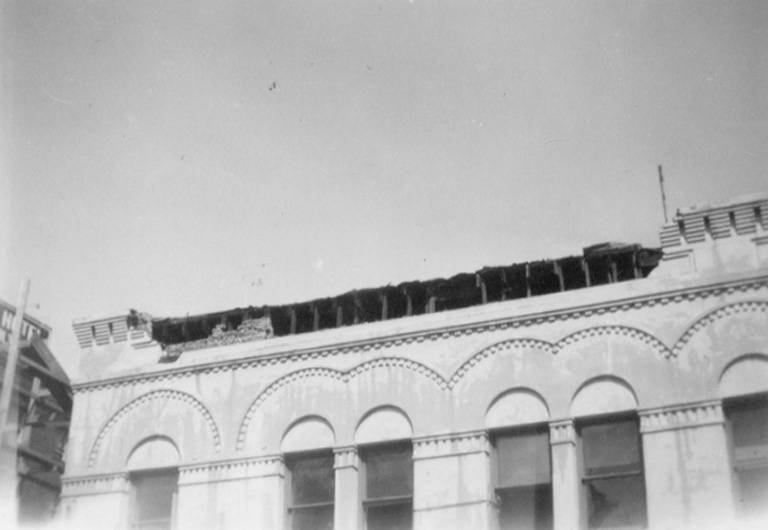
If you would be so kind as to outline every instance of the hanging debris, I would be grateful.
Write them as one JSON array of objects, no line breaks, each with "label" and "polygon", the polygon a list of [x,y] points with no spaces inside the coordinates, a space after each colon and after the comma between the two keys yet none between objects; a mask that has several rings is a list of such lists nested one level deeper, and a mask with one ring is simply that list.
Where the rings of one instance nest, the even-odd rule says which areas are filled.
[{"label": "hanging debris", "polygon": [[461,273],[450,278],[407,282],[398,285],[352,291],[338,296],[287,305],[240,308],[220,312],[177,318],[149,319],[148,315],[131,312],[131,317],[143,326],[151,328],[152,338],[164,346],[168,360],[173,360],[185,351],[301,333],[468,307],[483,304],[565,291],[646,277],[658,264],[662,254],[660,250],[635,244],[603,243],[584,248],[583,255],[494,267],[485,267],[473,273]]}]

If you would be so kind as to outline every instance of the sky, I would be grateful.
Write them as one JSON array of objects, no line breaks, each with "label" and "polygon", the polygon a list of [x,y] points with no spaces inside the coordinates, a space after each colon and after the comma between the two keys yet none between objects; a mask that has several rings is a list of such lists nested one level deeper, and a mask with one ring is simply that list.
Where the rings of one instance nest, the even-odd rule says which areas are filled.
[{"label": "sky", "polygon": [[483,266],[580,254],[583,247],[608,240],[656,245],[663,218],[656,165],[663,164],[669,210],[768,189],[768,2],[688,1],[515,2],[509,1],[252,1],[138,0],[132,2],[0,0],[0,297],[15,304],[23,278],[31,279],[28,312],[52,326],[51,347],[69,374],[77,378],[78,352],[71,326],[73,318],[119,315],[133,308],[161,317],[307,300],[363,288],[477,270]]}]

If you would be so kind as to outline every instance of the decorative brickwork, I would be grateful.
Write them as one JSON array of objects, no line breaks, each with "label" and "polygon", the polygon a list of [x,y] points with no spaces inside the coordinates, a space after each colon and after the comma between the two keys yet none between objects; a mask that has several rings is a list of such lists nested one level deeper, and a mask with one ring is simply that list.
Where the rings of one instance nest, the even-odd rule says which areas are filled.
[{"label": "decorative brickwork", "polygon": [[424,376],[431,380],[442,389],[447,389],[447,382],[441,375],[422,364],[402,358],[380,358],[357,366],[347,371],[342,371],[325,368],[308,368],[291,373],[276,380],[261,392],[252,403],[245,415],[238,433],[236,448],[242,451],[250,423],[255,413],[266,400],[278,390],[298,380],[310,378],[330,378],[345,383],[357,376],[376,368],[402,367]]},{"label": "decorative brickwork", "polygon": [[742,301],[723,306],[700,317],[684,332],[673,347],[673,355],[678,356],[695,335],[699,333],[713,323],[728,316],[743,313],[764,313],[768,318],[768,301]]},{"label": "decorative brickwork", "polygon": [[210,430],[215,452],[219,453],[221,449],[221,439],[218,428],[211,414],[205,406],[192,395],[175,390],[161,389],[139,396],[122,407],[109,419],[99,431],[88,457],[88,468],[94,467],[103,443],[106,437],[122,418],[132,411],[152,401],[163,399],[177,400],[188,404],[203,417]]},{"label": "decorative brickwork", "polygon": [[565,444],[576,444],[576,435],[573,420],[561,420],[550,423],[550,445]]},{"label": "decorative brickwork", "polygon": [[67,477],[62,479],[62,498],[73,497],[84,495],[94,495],[114,493],[129,493],[128,473],[122,473],[99,474],[80,476]]},{"label": "decorative brickwork", "polygon": [[490,453],[490,445],[487,431],[470,431],[472,432],[454,433],[449,434],[414,438],[413,443],[413,458],[414,460],[474,453]]},{"label": "decorative brickwork", "polygon": [[[619,303],[609,303],[556,311],[551,313],[524,316],[446,329],[383,337],[345,345],[329,347],[313,347],[259,356],[253,356],[180,368],[171,368],[158,372],[131,375],[110,379],[73,385],[73,391],[80,392],[134,385],[139,382],[159,382],[201,374],[217,373],[223,371],[257,368],[287,362],[304,362],[315,359],[397,347],[402,345],[430,341],[441,341],[460,336],[481,334],[507,329],[524,329],[546,323],[585,318],[603,314],[628,313],[637,309],[719,297],[730,294],[764,290],[768,287],[768,279],[764,277],[756,280],[719,284],[715,287],[688,289],[668,292],[662,296],[657,295],[626,299]],[[684,347],[685,339],[681,339],[672,350],[673,357]],[[660,342],[655,347],[664,350]]]},{"label": "decorative brickwork", "polygon": [[724,420],[721,403],[718,399],[717,401],[673,406],[640,411],[641,432],[647,433],[716,424],[722,424]]},{"label": "decorative brickwork", "polygon": [[205,484],[224,481],[276,476],[284,477],[285,471],[283,457],[279,455],[272,455],[255,458],[236,459],[216,461],[179,467],[179,486],[198,484]]},{"label": "decorative brickwork", "polygon": [[343,447],[334,448],[334,468],[337,469],[352,468],[356,470],[360,468],[360,460],[358,455],[356,446],[347,446]]}]

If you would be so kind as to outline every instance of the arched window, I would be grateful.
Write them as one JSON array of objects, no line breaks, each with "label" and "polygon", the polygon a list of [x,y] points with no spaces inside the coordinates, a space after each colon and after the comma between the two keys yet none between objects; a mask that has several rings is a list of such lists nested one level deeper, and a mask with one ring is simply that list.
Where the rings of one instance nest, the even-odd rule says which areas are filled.
[{"label": "arched window", "polygon": [[359,447],[359,454],[362,465],[363,487],[363,508],[365,515],[366,530],[408,530],[412,529],[413,509],[413,469],[411,437],[412,433],[411,423],[403,412],[394,407],[382,407],[368,414],[359,424],[355,434],[355,440]]}]

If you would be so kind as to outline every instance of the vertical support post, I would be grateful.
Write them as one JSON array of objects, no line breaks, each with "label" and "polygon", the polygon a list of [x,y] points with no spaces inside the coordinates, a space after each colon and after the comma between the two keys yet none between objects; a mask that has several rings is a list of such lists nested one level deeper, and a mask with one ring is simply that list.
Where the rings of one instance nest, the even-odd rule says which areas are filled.
[{"label": "vertical support post", "polygon": [[508,287],[507,278],[506,272],[503,269],[501,272],[501,280],[502,284],[501,293],[501,300],[504,301],[506,300],[506,291]]},{"label": "vertical support post", "polygon": [[17,454],[16,446],[18,405],[14,406],[12,398],[21,337],[21,330],[27,303],[30,282],[27,278],[22,284],[13,322],[7,358],[3,378],[3,385],[0,391],[0,520],[7,521],[11,526],[15,526],[18,517],[17,502],[17,473],[16,464]]},{"label": "vertical support post", "polygon": [[564,420],[550,423],[550,443],[551,447],[554,530],[575,530],[579,528],[581,523],[579,470],[575,430],[573,420]]},{"label": "vertical support post", "polygon": [[530,278],[530,264],[526,262],[525,267],[525,275],[526,293],[526,297],[530,297],[531,295]]},{"label": "vertical support post", "polygon": [[558,277],[559,287],[560,292],[566,291],[565,290],[564,277],[563,273],[562,268],[556,260],[553,263],[553,268],[554,274]]},{"label": "vertical support post", "polygon": [[317,305],[313,305],[312,307],[313,317],[313,331],[317,331],[319,330],[320,318],[320,314],[319,309]]},{"label": "vertical support post", "polygon": [[361,508],[359,471],[360,463],[356,448],[352,446],[334,448],[334,470],[335,474],[334,511],[334,530],[356,530],[361,527],[362,517]]},{"label": "vertical support post", "polygon": [[582,271],[584,272],[585,282],[586,287],[590,287],[591,285],[589,265],[588,262],[585,257],[581,257],[581,263]]},{"label": "vertical support post", "polygon": [[388,316],[388,300],[386,294],[382,293],[380,293],[381,310],[381,320],[387,320]]},{"label": "vertical support post", "polygon": [[608,258],[609,266],[609,283],[613,283],[618,282],[618,269],[616,261],[610,257]]},{"label": "vertical support post", "polygon": [[343,323],[343,308],[341,303],[337,301],[336,312],[336,327],[342,327]]},{"label": "vertical support post", "polygon": [[434,313],[436,310],[436,297],[434,296],[429,296],[427,302],[426,313]]},{"label": "vertical support post", "polygon": [[290,315],[290,334],[295,334],[297,329],[297,321],[296,306],[292,306],[289,311]]},{"label": "vertical support post", "polygon": [[480,288],[481,294],[481,300],[482,304],[487,304],[488,300],[487,289],[485,282],[481,274],[477,273],[476,276],[476,285]]},{"label": "vertical support post", "polygon": [[637,255],[638,250],[634,250],[632,253],[632,258],[633,276],[636,280],[642,278],[642,274],[639,265]]},{"label": "vertical support post", "polygon": [[413,313],[413,308],[412,299],[410,295],[407,290],[408,289],[403,289],[403,291],[406,297],[406,316],[411,316]]}]

